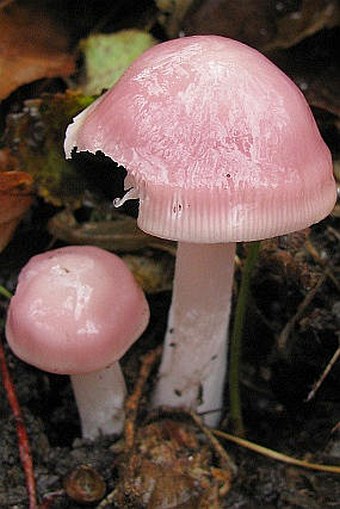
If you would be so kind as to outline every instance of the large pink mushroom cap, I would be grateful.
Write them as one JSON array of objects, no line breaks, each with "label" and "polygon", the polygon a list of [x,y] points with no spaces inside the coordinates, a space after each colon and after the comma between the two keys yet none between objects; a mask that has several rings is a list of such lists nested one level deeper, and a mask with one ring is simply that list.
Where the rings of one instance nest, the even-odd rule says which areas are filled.
[{"label": "large pink mushroom cap", "polygon": [[299,230],[319,221],[331,212],[337,197],[330,152],[322,139],[310,109],[301,91],[287,76],[259,52],[239,42],[217,36],[195,36],[176,39],[154,46],[138,58],[115,85],[92,105],[76,117],[66,131],[65,152],[69,158],[73,149],[95,153],[101,151],[127,169],[125,187],[128,192],[118,204],[130,198],[139,198],[138,224],[141,229],[154,235],[179,241],[176,263],[172,300],[157,384],[152,399],[152,404],[191,408],[203,414],[205,423],[214,426],[218,423],[224,399],[224,380],[227,364],[227,338],[232,290],[235,242],[258,240]]},{"label": "large pink mushroom cap", "polygon": [[101,370],[119,360],[131,345],[143,332],[149,320],[149,310],[144,294],[125,264],[120,258],[99,248],[88,246],[71,246],[58,249],[34,256],[27,264],[20,273],[16,292],[10,303],[6,326],[7,339],[11,348],[19,358],[45,371],[63,374],[81,374]]},{"label": "large pink mushroom cap", "polygon": [[131,190],[126,197],[138,197],[140,201],[138,223],[140,228],[154,235],[183,241],[209,243],[257,240],[298,230],[321,220],[333,209],[336,195],[330,152],[321,137],[307,102],[298,88],[283,72],[257,51],[239,42],[217,36],[194,36],[169,41],[151,48],[134,62],[116,85],[89,108],[80,114],[68,128],[65,147],[68,156],[74,147],[92,152],[101,151],[127,169],[126,188]]}]

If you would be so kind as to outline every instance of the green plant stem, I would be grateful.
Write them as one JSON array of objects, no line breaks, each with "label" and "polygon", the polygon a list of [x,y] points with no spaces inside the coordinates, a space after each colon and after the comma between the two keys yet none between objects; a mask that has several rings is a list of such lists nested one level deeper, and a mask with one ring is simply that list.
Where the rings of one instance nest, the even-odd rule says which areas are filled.
[{"label": "green plant stem", "polygon": [[1,285],[0,286],[0,295],[1,295],[7,299],[11,299],[13,295],[11,292]]},{"label": "green plant stem", "polygon": [[236,305],[234,321],[230,341],[229,387],[230,415],[233,428],[236,435],[240,436],[244,436],[244,430],[240,392],[240,365],[242,349],[242,338],[249,293],[251,275],[255,264],[257,260],[260,247],[260,242],[253,242],[248,244],[248,252],[243,269],[240,287]]}]

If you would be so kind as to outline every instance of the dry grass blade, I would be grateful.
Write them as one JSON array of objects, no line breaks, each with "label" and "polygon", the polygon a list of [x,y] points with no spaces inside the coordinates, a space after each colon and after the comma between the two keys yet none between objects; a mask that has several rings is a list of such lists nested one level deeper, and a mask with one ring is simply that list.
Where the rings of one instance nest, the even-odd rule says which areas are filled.
[{"label": "dry grass blade", "polygon": [[189,414],[191,418],[196,425],[203,433],[209,441],[216,454],[220,457],[221,465],[226,467],[228,469],[235,475],[237,472],[237,468],[235,464],[220,443],[215,437],[212,431],[204,425],[199,417],[194,412],[190,412]]},{"label": "dry grass blade", "polygon": [[224,432],[219,430],[212,430],[213,434],[221,438],[234,443],[240,446],[277,461],[280,461],[285,463],[303,468],[321,472],[325,472],[335,474],[340,474],[340,466],[332,465],[328,465],[313,463],[303,460],[295,458],[252,442],[247,440]]},{"label": "dry grass blade", "polygon": [[326,367],[319,378],[314,385],[312,389],[309,393],[306,399],[307,402],[314,398],[315,395],[318,390],[333,367],[339,358],[340,356],[340,346],[339,346],[328,363]]}]

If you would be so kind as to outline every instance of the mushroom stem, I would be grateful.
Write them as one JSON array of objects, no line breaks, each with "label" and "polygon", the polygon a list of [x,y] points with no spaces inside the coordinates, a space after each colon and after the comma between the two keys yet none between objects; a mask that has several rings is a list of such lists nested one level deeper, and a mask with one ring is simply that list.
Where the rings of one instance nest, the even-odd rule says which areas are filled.
[{"label": "mushroom stem", "polygon": [[234,267],[235,243],[219,244],[196,244],[180,242],[178,246],[172,302],[170,310],[167,330],[158,380],[153,397],[153,406],[172,406],[189,408],[205,414],[204,421],[208,426],[216,426],[220,419],[227,362],[227,343]]},{"label": "mushroom stem", "polygon": [[81,374],[71,375],[71,380],[80,417],[83,437],[92,440],[98,437],[99,433],[106,434],[120,434],[123,428],[125,415],[124,412],[124,402],[127,392],[125,381],[119,362],[116,362],[105,369],[85,374]]}]

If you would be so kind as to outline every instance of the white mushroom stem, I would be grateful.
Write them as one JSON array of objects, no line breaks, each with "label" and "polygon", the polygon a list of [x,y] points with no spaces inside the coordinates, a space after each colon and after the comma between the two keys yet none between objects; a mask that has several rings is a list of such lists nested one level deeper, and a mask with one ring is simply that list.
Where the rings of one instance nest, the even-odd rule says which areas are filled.
[{"label": "white mushroom stem", "polygon": [[203,415],[205,423],[210,426],[216,426],[220,421],[227,361],[228,330],[232,292],[233,273],[235,252],[235,243],[223,244],[195,244],[182,242],[178,244],[173,293],[163,354],[159,372],[159,377],[153,397],[153,406],[172,406],[192,409]]},{"label": "white mushroom stem", "polygon": [[125,381],[119,363],[117,362],[105,369],[86,374],[71,375],[71,379],[78,410],[80,417],[83,437],[92,440],[96,438],[101,434],[120,434],[123,429],[125,417],[124,410],[124,402],[127,392]]}]

